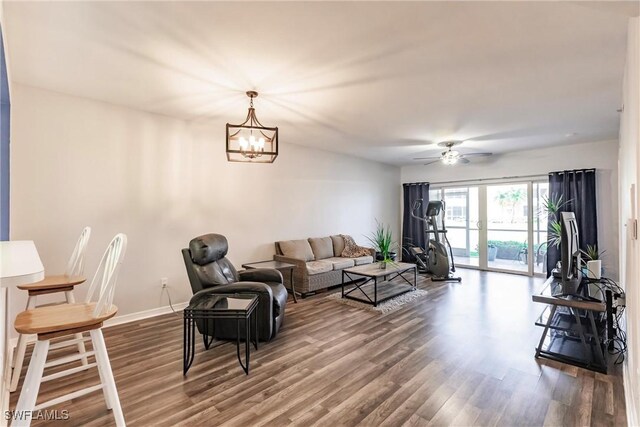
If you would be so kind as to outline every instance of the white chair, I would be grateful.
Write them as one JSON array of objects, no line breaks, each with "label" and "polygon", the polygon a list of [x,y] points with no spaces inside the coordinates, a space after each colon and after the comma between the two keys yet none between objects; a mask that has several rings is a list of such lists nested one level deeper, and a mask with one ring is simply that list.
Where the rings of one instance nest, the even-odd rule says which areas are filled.
[{"label": "white chair", "polygon": [[[26,306],[26,310],[33,308],[38,306],[37,299],[39,295],[51,294],[64,292],[67,303],[74,303],[75,301],[73,293],[74,287],[86,281],[83,276],[84,270],[84,259],[89,240],[91,233],[91,227],[85,227],[82,232],[77,242],[73,252],[68,262],[64,275],[50,276],[45,277],[42,281],[31,284],[18,286],[19,289],[28,291],[28,298]],[[27,335],[21,334],[18,338],[15,356],[12,359],[11,365],[13,369],[10,386],[10,392],[16,391],[21,373],[27,344]],[[67,341],[67,345],[76,344],[80,354],[86,352],[82,333],[77,333],[73,340]],[[82,365],[87,366],[88,362],[86,356],[82,360]]]},{"label": "white chair", "polygon": [[[86,302],[37,307],[20,313],[16,318],[15,329],[22,334],[38,334],[38,339],[35,346],[16,408],[14,426],[29,426],[31,421],[31,412],[46,408],[102,389],[107,408],[113,410],[116,426],[124,426],[125,423],[101,328],[104,321],[114,316],[117,312],[117,307],[112,304],[118,273],[126,251],[127,241],[126,235],[118,234],[112,240],[103,256],[91,283],[87,296]],[[83,366],[71,368],[43,376],[44,368],[58,366],[73,360],[79,360],[78,356],[69,356],[47,362],[47,352],[57,344],[50,345],[50,339],[89,331],[94,350],[83,353],[85,357],[95,356],[96,363],[90,363],[88,367],[97,367],[100,379],[100,384],[82,389],[37,405],[36,404],[40,383],[56,379],[85,370]]]}]

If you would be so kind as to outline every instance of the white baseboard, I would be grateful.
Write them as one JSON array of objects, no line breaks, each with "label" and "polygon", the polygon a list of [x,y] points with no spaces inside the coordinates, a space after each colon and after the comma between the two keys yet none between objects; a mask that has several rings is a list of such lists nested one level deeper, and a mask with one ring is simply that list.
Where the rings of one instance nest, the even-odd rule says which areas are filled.
[{"label": "white baseboard", "polygon": [[171,306],[166,306],[143,311],[124,315],[115,317],[104,322],[105,327],[109,327],[123,324],[141,320],[166,314],[172,313],[174,309],[176,311],[183,310],[188,304],[188,302],[184,302],[182,303],[178,303],[173,305],[173,309],[172,311]]},{"label": "white baseboard", "polygon": [[[143,311],[114,317],[104,322],[104,327],[106,328],[158,316],[171,313],[174,311],[179,311],[185,308],[188,304],[188,302],[181,303],[173,304],[173,311],[171,306],[166,306]],[[11,355],[17,344],[17,337],[10,340],[9,339],[10,353]],[[30,335],[27,339],[27,343],[31,343],[36,341],[36,335]]]},{"label": "white baseboard", "polygon": [[634,389],[631,383],[630,375],[628,365],[628,363],[624,363],[623,370],[623,381],[625,400],[626,405],[627,425],[632,426],[640,426],[640,417],[638,413],[638,409],[636,402],[637,402],[634,395]]}]

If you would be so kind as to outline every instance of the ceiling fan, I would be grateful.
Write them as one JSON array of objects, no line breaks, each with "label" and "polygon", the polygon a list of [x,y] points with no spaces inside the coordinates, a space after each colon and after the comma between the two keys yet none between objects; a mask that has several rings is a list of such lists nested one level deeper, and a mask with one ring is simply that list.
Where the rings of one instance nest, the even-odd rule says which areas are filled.
[{"label": "ceiling fan", "polygon": [[494,153],[485,152],[461,153],[451,149],[463,143],[463,141],[446,141],[438,144],[438,146],[445,147],[448,149],[442,152],[440,157],[427,157],[415,158],[412,160],[431,160],[424,165],[429,165],[434,163],[441,162],[446,165],[453,165],[458,163],[465,164],[471,163],[468,157],[485,157],[490,156]]}]

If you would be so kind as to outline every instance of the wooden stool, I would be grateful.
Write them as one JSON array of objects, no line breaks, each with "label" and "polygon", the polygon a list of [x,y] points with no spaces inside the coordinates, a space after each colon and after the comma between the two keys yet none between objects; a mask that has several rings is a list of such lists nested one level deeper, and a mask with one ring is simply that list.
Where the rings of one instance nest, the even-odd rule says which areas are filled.
[{"label": "wooden stool", "polygon": [[[73,292],[75,286],[87,280],[82,276],[84,268],[84,257],[91,232],[91,227],[85,227],[80,236],[68,263],[66,271],[64,275],[56,276],[48,276],[42,281],[27,285],[18,286],[19,289],[28,291],[28,298],[26,306],[26,310],[37,307],[37,297],[40,295],[60,293],[64,292],[66,303],[75,303]],[[13,369],[10,386],[10,391],[13,392],[17,389],[26,350],[27,336],[21,333],[18,338],[15,355],[12,359],[11,365]],[[78,350],[81,354],[85,352],[84,340],[82,334],[79,333],[67,344],[76,343]],[[89,365],[85,356],[82,360],[83,365]]]},{"label": "wooden stool", "polygon": [[[102,389],[107,408],[112,409],[117,426],[124,426],[125,423],[101,328],[104,321],[114,316],[117,312],[117,307],[112,304],[117,276],[126,250],[127,240],[125,234],[117,234],[111,242],[102,259],[91,284],[86,302],[37,307],[20,313],[16,318],[15,329],[22,334],[37,334],[37,340],[17,405],[13,425],[20,426],[28,426],[31,421],[31,412],[46,408]],[[97,366],[100,379],[100,384],[76,391],[40,404],[36,405],[37,397],[41,383],[70,375]],[[54,338],[82,333],[89,331],[94,350],[78,355],[67,356],[47,362],[48,351],[59,344],[50,345],[50,340]],[[75,367],[43,376],[44,369],[78,360],[91,356],[95,357],[95,362],[84,366]],[[98,297],[98,302],[91,302],[94,296]]]}]

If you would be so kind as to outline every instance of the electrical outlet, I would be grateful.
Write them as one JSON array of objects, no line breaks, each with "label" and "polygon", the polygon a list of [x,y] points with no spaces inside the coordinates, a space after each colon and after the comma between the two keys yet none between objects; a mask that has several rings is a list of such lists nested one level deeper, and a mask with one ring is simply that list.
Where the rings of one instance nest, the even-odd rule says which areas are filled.
[{"label": "electrical outlet", "polygon": [[168,287],[168,278],[162,278],[160,279],[161,281],[161,285],[162,289],[164,289]]}]

